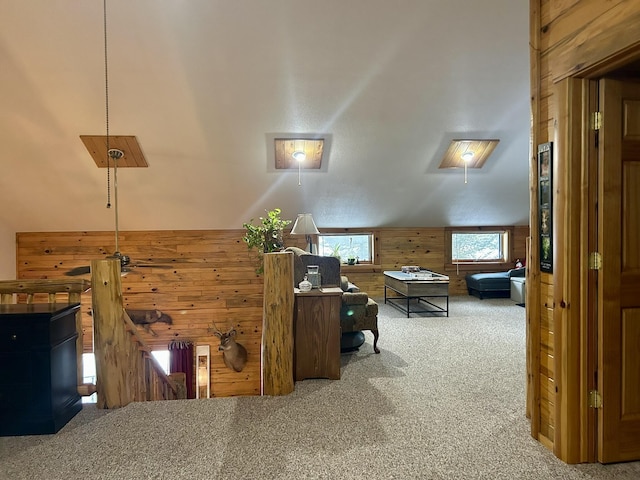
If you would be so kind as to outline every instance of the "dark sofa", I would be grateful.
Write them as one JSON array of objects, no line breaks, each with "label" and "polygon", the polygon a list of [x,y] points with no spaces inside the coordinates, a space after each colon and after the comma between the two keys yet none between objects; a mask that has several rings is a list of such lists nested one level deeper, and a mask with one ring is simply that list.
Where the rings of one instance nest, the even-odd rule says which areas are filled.
[{"label": "dark sofa", "polygon": [[524,277],[526,272],[526,267],[521,268],[516,268],[501,272],[480,273],[468,274],[466,277],[466,282],[469,295],[474,295],[481,299],[489,297],[510,297],[511,285],[511,277]]}]

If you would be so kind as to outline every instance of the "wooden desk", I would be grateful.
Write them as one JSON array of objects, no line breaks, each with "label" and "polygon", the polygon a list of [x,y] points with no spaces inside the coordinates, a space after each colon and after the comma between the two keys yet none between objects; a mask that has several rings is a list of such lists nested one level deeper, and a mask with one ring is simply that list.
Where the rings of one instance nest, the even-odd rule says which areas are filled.
[{"label": "wooden desk", "polygon": [[315,289],[309,292],[301,292],[295,288],[294,329],[294,377],[296,381],[308,378],[319,378],[340,379],[340,311],[342,291],[338,286],[329,288]]}]

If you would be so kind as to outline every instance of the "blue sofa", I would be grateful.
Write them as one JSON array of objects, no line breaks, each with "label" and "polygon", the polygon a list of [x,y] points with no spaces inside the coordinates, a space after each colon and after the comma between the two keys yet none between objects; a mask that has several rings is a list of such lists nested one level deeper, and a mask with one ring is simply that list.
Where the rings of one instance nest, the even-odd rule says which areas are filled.
[{"label": "blue sofa", "polygon": [[480,273],[469,274],[465,277],[469,295],[474,295],[481,299],[488,297],[510,297],[511,287],[511,277],[525,277],[526,267],[512,269],[502,272]]}]

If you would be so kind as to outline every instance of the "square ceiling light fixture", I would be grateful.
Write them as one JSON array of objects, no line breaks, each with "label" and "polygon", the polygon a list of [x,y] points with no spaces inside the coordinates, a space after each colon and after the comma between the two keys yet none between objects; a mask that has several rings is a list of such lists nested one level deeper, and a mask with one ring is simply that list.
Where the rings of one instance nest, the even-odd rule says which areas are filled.
[{"label": "square ceiling light fixture", "polygon": [[461,139],[452,140],[452,141],[441,162],[439,168],[481,168],[484,164],[499,142],[498,139],[481,140]]},{"label": "square ceiling light fixture", "polygon": [[[300,169],[321,169],[324,150],[324,138],[274,138],[274,149],[275,170]],[[303,160],[299,160],[294,157],[294,153],[304,152]]]},{"label": "square ceiling light fixture", "polygon": [[[141,148],[135,136],[117,136],[109,135],[109,149],[114,149],[121,150],[124,154],[121,158],[117,160],[118,163],[117,168],[128,167],[149,167]],[[107,168],[107,166],[114,167],[113,162],[108,163],[106,140],[106,135],[80,135],[80,138],[91,155],[94,161],[99,168]]]}]

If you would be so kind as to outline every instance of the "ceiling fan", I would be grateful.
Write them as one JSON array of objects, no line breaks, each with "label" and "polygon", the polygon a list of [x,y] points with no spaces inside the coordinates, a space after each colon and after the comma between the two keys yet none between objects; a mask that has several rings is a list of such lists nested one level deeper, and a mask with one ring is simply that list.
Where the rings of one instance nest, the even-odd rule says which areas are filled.
[{"label": "ceiling fan", "polygon": [[[119,247],[119,230],[118,207],[118,193],[117,170],[117,161],[124,156],[124,151],[117,149],[108,149],[107,152],[110,159],[113,160],[114,168],[114,194],[115,240],[115,252],[105,258],[110,259],[119,259],[122,273],[128,273],[139,267],[168,268],[172,268],[173,264],[182,262],[176,259],[171,259],[168,263],[140,262],[136,262],[132,263],[130,257],[120,252]],[[73,268],[64,273],[68,276],[76,276],[89,274],[91,271],[90,266],[86,265]],[[110,208],[110,203],[107,203],[107,208]],[[107,148],[109,142],[107,135]]]},{"label": "ceiling fan", "polygon": [[[128,273],[139,267],[167,268],[171,268],[177,263],[184,263],[176,259],[170,259],[169,262],[156,263],[152,262],[145,263],[138,262],[132,263],[130,257],[120,252],[119,247],[118,199],[118,193],[117,170],[118,161],[124,157],[124,151],[117,148],[110,148],[109,121],[109,96],[107,42],[107,13],[106,6],[107,0],[103,0],[104,12],[104,54],[105,76],[105,99],[106,121],[107,185],[108,197],[110,191],[109,178],[109,160],[113,161],[113,167],[114,175],[113,184],[114,190],[115,236],[115,253],[105,258],[112,259],[120,259],[121,273]],[[91,270],[89,265],[72,268],[64,274],[68,276],[76,276],[90,274]],[[109,198],[107,199],[107,208],[112,207]],[[101,153],[103,159],[105,153]]]}]

